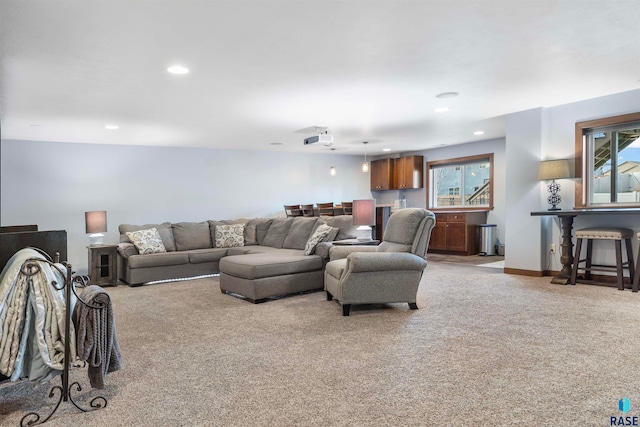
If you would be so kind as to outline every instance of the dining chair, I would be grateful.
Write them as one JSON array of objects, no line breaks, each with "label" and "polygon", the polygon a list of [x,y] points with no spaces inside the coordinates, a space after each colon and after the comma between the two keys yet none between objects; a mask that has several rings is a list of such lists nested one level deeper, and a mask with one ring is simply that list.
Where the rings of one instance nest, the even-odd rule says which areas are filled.
[{"label": "dining chair", "polygon": [[352,210],[353,202],[343,202],[342,201],[341,206],[342,204],[343,214],[348,215],[352,215]]},{"label": "dining chair", "polygon": [[312,204],[302,204],[301,207],[302,213],[304,217],[311,217],[315,216],[314,209],[314,205]]},{"label": "dining chair", "polygon": [[301,207],[298,203],[298,205],[284,205],[284,209],[287,217],[298,217],[303,215],[303,213],[301,209]]},{"label": "dining chair", "polygon": [[334,216],[335,214],[334,205],[333,201],[328,203],[316,203],[318,210],[319,215],[322,216]]}]

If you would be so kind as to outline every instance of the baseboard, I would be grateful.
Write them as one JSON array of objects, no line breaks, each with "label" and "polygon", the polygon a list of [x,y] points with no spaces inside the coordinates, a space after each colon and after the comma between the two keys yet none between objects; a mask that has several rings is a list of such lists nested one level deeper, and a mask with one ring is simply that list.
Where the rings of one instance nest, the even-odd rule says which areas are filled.
[{"label": "baseboard", "polygon": [[505,267],[504,269],[504,273],[506,274],[510,274],[528,276],[537,277],[541,277],[545,276],[543,271],[538,271],[521,269],[509,268]]},{"label": "baseboard", "polygon": [[[552,276],[556,276],[560,274],[560,271],[547,270],[541,271],[518,269],[504,267],[504,274],[510,274],[534,277]],[[587,284],[613,287],[617,287],[616,277],[611,275],[606,275],[592,274],[593,281],[602,282],[600,283],[589,283]],[[629,278],[625,276],[623,283],[625,284],[625,288],[631,288],[631,284]],[[580,283],[580,278],[581,274],[578,279],[578,283]]]},{"label": "baseboard", "polygon": [[545,270],[541,273],[543,273],[543,276],[556,276],[560,274],[560,271],[550,270]]}]

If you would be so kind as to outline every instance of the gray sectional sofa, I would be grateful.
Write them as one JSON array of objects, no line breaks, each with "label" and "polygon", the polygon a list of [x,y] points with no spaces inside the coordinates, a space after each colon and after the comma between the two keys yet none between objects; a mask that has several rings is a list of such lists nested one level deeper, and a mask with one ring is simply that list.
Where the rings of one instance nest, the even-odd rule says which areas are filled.
[{"label": "gray sectional sofa", "polygon": [[[188,222],[135,225],[123,224],[119,226],[120,235],[118,269],[118,278],[132,286],[138,286],[146,282],[181,278],[220,273],[220,287],[222,292],[241,295],[252,302],[261,302],[270,297],[323,288],[323,277],[324,267],[328,261],[331,241],[356,238],[356,228],[350,214],[333,217],[259,218],[218,221]],[[151,229],[157,230],[166,251],[161,253],[140,254],[126,233]],[[242,246],[216,247],[216,225],[244,224]],[[331,233],[317,246],[312,254],[305,256],[305,246],[309,238],[322,223],[332,227]]]}]

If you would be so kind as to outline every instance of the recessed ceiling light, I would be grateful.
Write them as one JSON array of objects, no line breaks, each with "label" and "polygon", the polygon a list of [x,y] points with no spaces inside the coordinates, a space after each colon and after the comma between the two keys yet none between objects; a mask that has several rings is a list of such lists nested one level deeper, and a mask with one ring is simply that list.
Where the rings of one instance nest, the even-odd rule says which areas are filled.
[{"label": "recessed ceiling light", "polygon": [[175,66],[171,66],[166,70],[170,73],[175,74],[185,74],[189,73],[189,69],[181,65],[173,65]]},{"label": "recessed ceiling light", "polygon": [[111,130],[115,130],[119,129],[119,126],[117,125],[106,125],[105,128]]},{"label": "recessed ceiling light", "polygon": [[383,148],[382,150],[383,152],[387,152],[391,151],[391,148]]},{"label": "recessed ceiling light", "polygon": [[477,135],[483,135],[484,133],[484,131],[476,131],[472,134]]},{"label": "recessed ceiling light", "polygon": [[460,94],[456,92],[445,92],[437,95],[436,94],[436,98],[444,99],[445,98],[453,98],[458,96]]},{"label": "recessed ceiling light", "polygon": [[437,113],[442,113],[450,111],[448,107],[438,107],[433,110]]},{"label": "recessed ceiling light", "polygon": [[268,144],[274,146],[278,146],[285,145],[281,142],[272,142]]}]

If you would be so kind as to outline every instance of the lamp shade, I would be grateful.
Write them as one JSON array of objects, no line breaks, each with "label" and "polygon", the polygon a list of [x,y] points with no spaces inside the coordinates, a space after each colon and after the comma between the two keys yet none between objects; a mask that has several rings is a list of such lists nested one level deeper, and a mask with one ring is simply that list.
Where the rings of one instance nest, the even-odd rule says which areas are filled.
[{"label": "lamp shade", "polygon": [[569,160],[565,159],[559,159],[555,160],[549,160],[540,162],[538,180],[553,180],[557,179],[570,178]]},{"label": "lamp shade", "polygon": [[106,211],[91,211],[85,213],[86,234],[102,233],[107,231],[107,215]]},{"label": "lamp shade", "polygon": [[368,226],[375,225],[375,199],[365,199],[361,200],[353,200],[352,212],[354,225],[363,225]]}]

